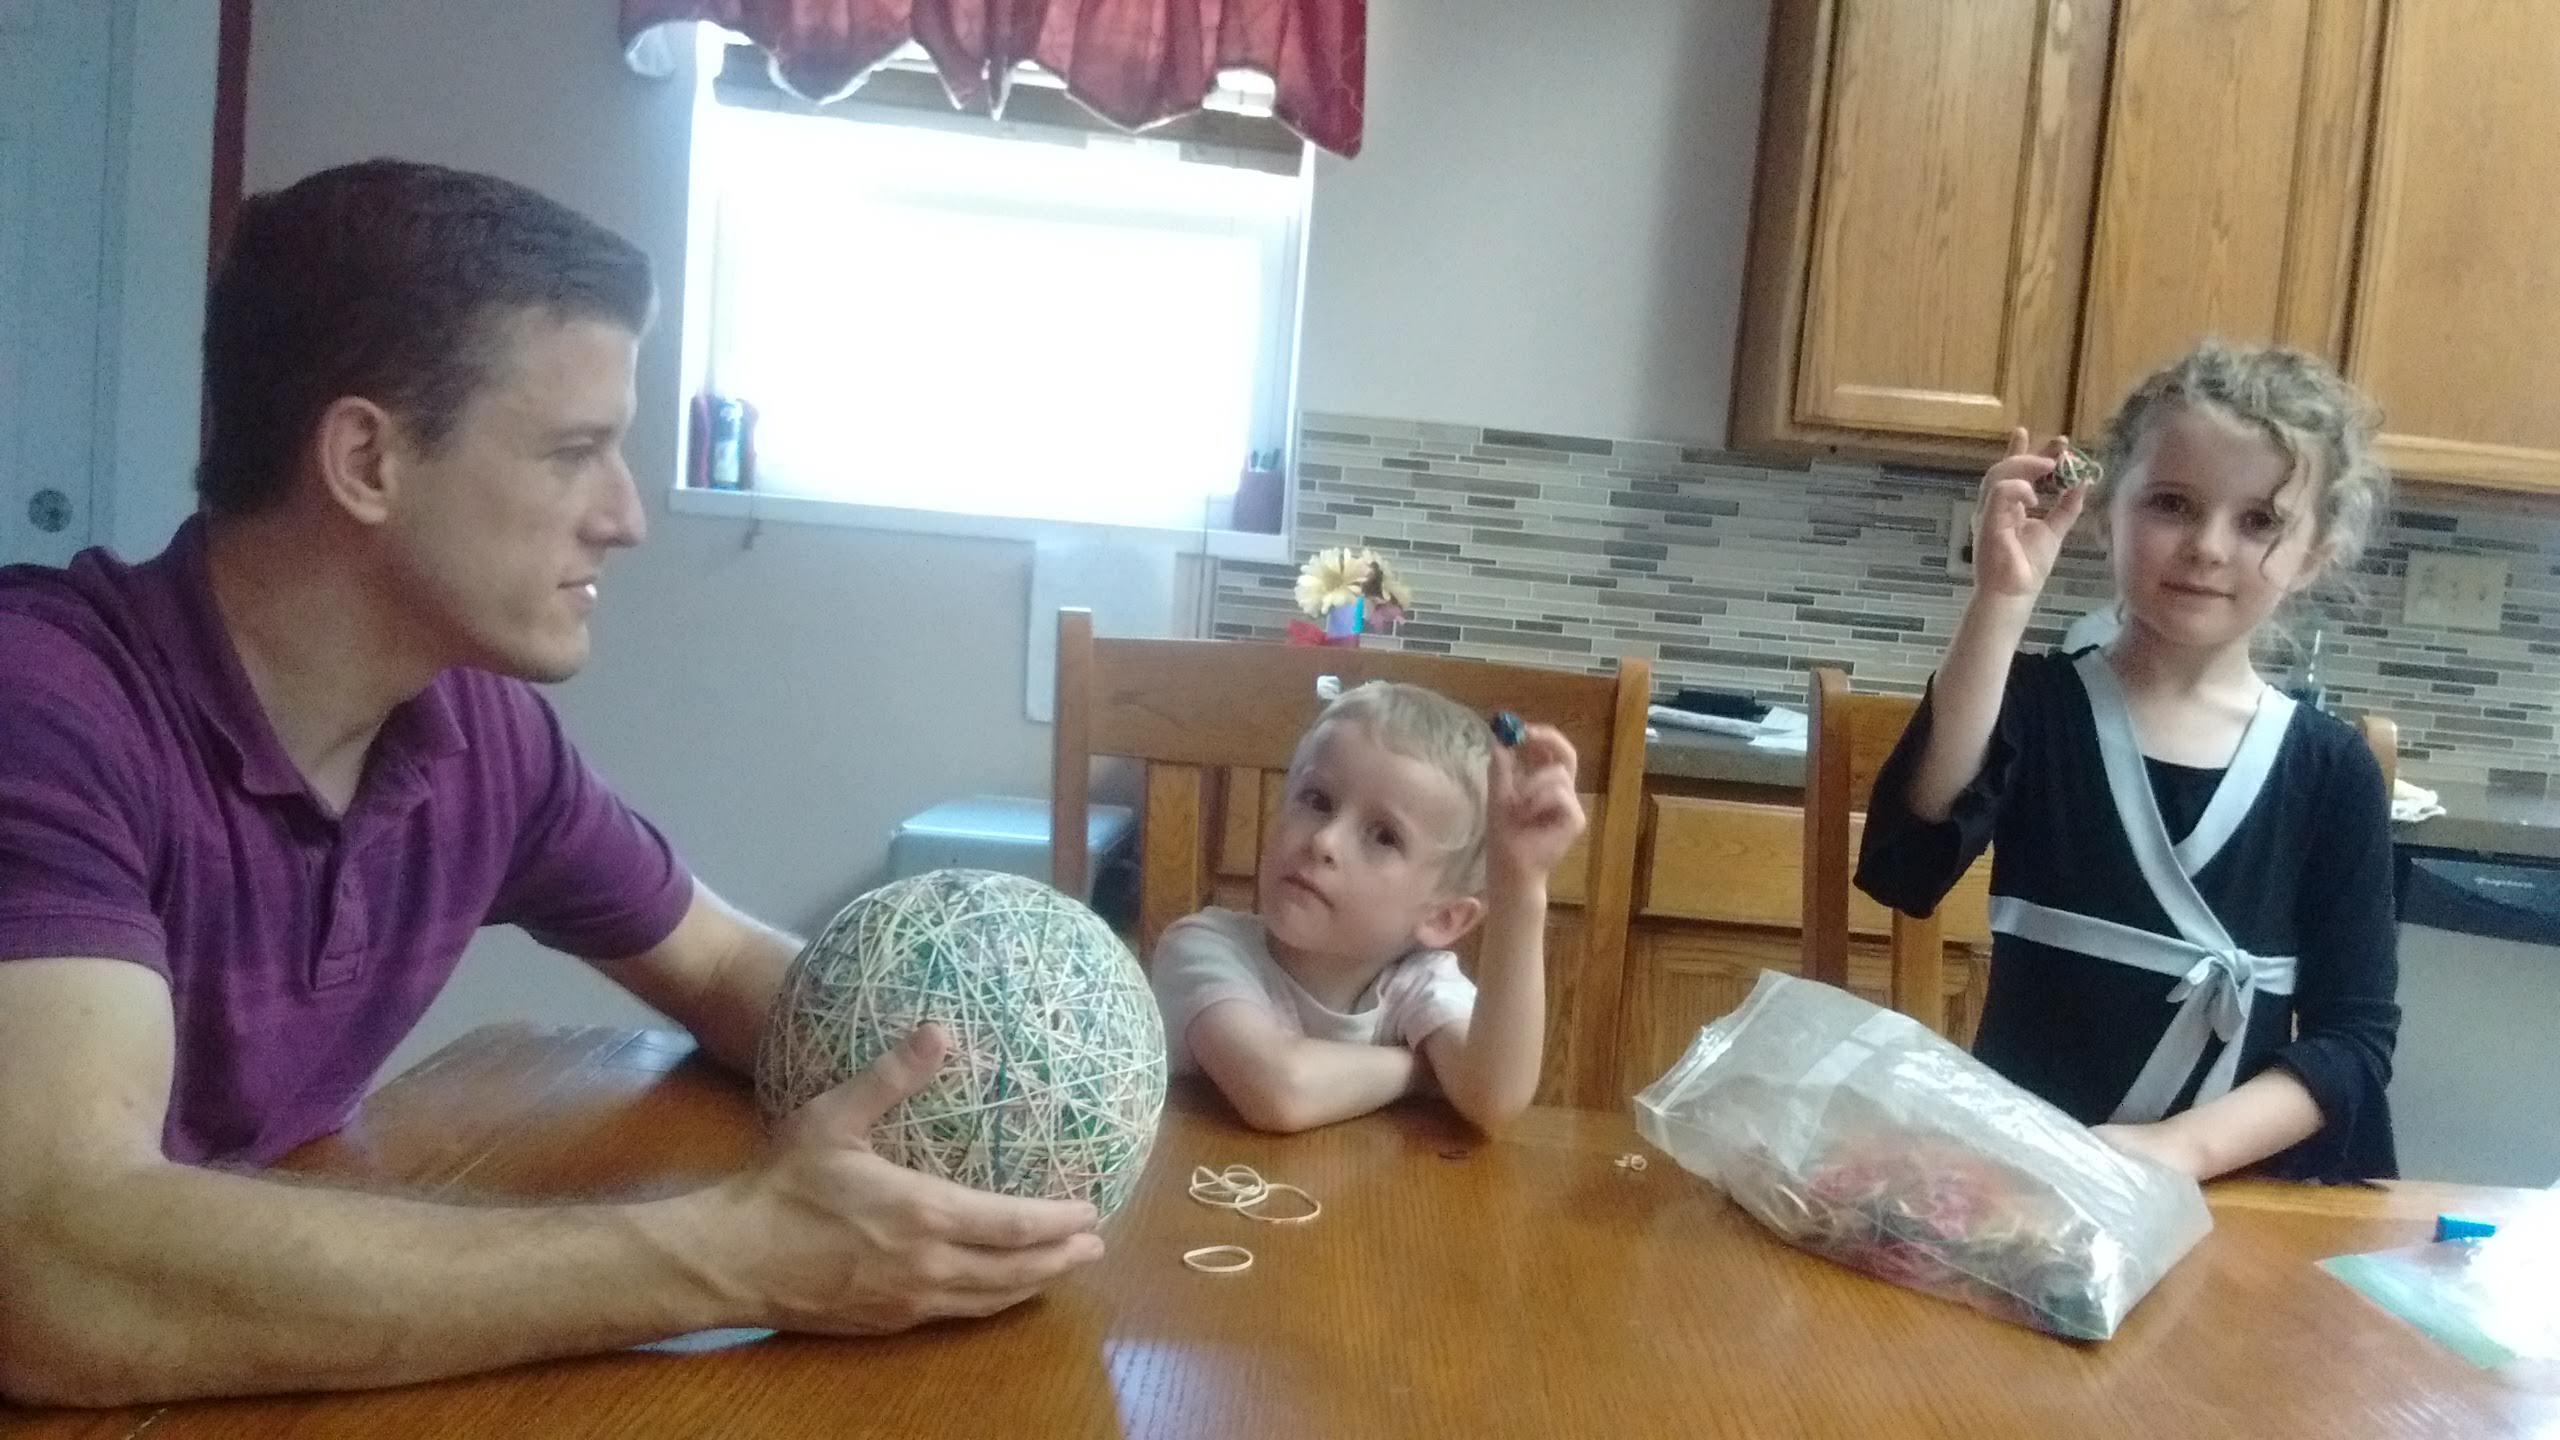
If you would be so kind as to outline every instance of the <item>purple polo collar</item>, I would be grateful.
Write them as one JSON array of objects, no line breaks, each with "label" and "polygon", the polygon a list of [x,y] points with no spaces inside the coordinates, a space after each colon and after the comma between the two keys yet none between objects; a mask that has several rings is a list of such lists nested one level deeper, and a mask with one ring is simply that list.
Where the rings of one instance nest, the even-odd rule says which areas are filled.
[{"label": "purple polo collar", "polygon": [[[142,594],[151,629],[185,694],[225,743],[244,791],[266,797],[302,796],[317,807],[320,802],[281,745],[221,617],[210,582],[205,518],[200,514],[185,521],[164,553],[136,568],[150,579]],[[384,789],[380,799],[401,807],[426,793],[430,765],[469,748],[441,686],[432,685],[391,712],[373,743],[364,790]]]}]

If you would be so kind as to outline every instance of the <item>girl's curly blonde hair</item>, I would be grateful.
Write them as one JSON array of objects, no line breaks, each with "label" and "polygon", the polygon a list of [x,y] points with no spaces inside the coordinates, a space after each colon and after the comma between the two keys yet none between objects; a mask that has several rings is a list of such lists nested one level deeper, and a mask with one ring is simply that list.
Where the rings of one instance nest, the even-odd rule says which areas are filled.
[{"label": "girl's curly blonde hair", "polygon": [[2126,397],[2104,429],[2101,456],[2105,471],[2094,499],[2104,508],[2147,460],[2157,430],[2185,406],[2204,405],[2264,434],[2289,461],[2289,475],[2308,475],[2313,544],[2328,571],[2351,569],[2368,545],[2377,517],[2387,506],[2391,478],[2374,451],[2380,414],[2366,397],[2322,360],[2287,346],[2241,346],[2209,338],[2179,360],[2151,374]]}]

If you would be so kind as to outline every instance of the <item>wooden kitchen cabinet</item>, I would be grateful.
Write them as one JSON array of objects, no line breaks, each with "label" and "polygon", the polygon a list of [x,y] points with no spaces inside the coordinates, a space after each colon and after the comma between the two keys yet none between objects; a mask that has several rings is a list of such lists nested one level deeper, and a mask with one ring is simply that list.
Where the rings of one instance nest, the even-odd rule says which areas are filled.
[{"label": "wooden kitchen cabinet", "polygon": [[2385,461],[2401,474],[2560,492],[2560,407],[2551,397],[2560,369],[2560,214],[2545,193],[2560,173],[2560,5],[2545,0],[2397,0],[2389,9],[2378,72],[2370,190],[2365,206],[2347,372],[2383,404]]},{"label": "wooden kitchen cabinet", "polygon": [[[1649,813],[1638,867],[1637,903],[1622,994],[1618,1049],[1622,1084],[1630,1095],[1660,1075],[1685,1050],[1700,1026],[1738,1006],[1764,968],[1800,973],[1803,819],[1801,805],[1762,800],[1657,793],[1648,797]],[[1947,948],[1945,1008],[1950,1038],[1969,1044],[1988,977],[1987,857],[1970,868],[1940,908]],[[1848,989],[1879,1005],[1889,1003],[1889,913],[1860,894],[1852,900]]]},{"label": "wooden kitchen cabinet", "polygon": [[1736,446],[1839,447],[1971,463],[1994,453],[2015,424],[2050,432],[2065,418],[2097,153],[2112,0],[1781,0],[1775,8],[1731,435]]},{"label": "wooden kitchen cabinet", "polygon": [[2344,354],[2355,219],[2364,166],[2366,99],[2381,27],[2382,0],[2123,0],[2116,23],[2103,154],[2070,431],[2093,442],[2120,401],[2145,375],[2185,353],[2202,334],[2249,342],[2280,341],[2335,360]]},{"label": "wooden kitchen cabinet", "polygon": [[2560,491],[2560,410],[2542,394],[2560,368],[2560,215],[2540,195],[2560,163],[2560,4],[2510,0],[1776,0],[1730,435],[1735,447],[1978,465],[1996,456],[2011,424],[2092,438],[2132,384],[2203,337],[2292,344],[2337,362],[2385,411],[2384,460],[2403,477]]},{"label": "wooden kitchen cabinet", "polygon": [[[1654,795],[1637,887],[1640,912],[1653,917],[1799,929],[1802,911],[1803,812],[1800,805],[1669,795]],[[1939,907],[1943,938],[1952,943],[1988,943],[1988,858],[1963,875]],[[1852,937],[1883,940],[1891,934],[1889,909],[1853,888],[1847,917]],[[1850,817],[1850,848],[1854,854],[1862,837],[1864,815]]]},{"label": "wooden kitchen cabinet", "polygon": [[[1622,1089],[1630,1096],[1659,1078],[1686,1050],[1703,1025],[1738,1008],[1764,969],[1799,974],[1800,942],[1796,932],[1732,926],[1653,922],[1640,917],[1632,933],[1619,1049]],[[1988,951],[1969,947],[1961,954],[1951,952],[1947,963],[1945,1010],[1950,1040],[1970,1046],[1988,979]],[[1875,1004],[1885,1005],[1891,969],[1889,953],[1880,942],[1852,941],[1847,989]]]}]

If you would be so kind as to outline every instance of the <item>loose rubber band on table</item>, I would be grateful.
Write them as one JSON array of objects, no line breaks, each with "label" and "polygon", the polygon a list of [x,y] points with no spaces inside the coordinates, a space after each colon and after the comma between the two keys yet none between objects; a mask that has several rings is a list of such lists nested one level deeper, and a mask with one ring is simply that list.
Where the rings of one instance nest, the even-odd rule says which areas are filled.
[{"label": "loose rubber band on table", "polygon": [[[1198,1203],[1232,1210],[1250,1219],[1270,1224],[1299,1224],[1311,1221],[1322,1213],[1322,1203],[1302,1188],[1290,1183],[1267,1181],[1251,1167],[1239,1164],[1215,1172],[1204,1166],[1195,1166],[1189,1186],[1189,1195]],[[1255,1213],[1255,1209],[1280,1192],[1296,1193],[1311,1206],[1304,1214],[1274,1216]]]},{"label": "loose rubber band on table", "polygon": [[[1229,1274],[1240,1273],[1251,1268],[1255,1258],[1250,1250],[1238,1245],[1221,1244],[1200,1247],[1185,1253],[1181,1258],[1186,1267],[1205,1274]],[[1211,1257],[1232,1256],[1241,1258],[1224,1263],[1213,1263]]]},{"label": "loose rubber band on table", "polygon": [[[1197,1203],[1233,1211],[1249,1219],[1272,1224],[1299,1224],[1312,1220],[1322,1213],[1322,1203],[1302,1188],[1289,1183],[1267,1181],[1250,1166],[1236,1164],[1214,1171],[1205,1166],[1195,1166],[1187,1191]],[[1205,1274],[1235,1274],[1251,1268],[1256,1257],[1244,1246],[1228,1244],[1199,1247],[1181,1256],[1184,1266]],[[1309,1211],[1299,1215],[1269,1216],[1256,1213],[1254,1209],[1282,1191],[1296,1194],[1309,1203]],[[1229,1263],[1212,1263],[1212,1257],[1240,1257]]]}]

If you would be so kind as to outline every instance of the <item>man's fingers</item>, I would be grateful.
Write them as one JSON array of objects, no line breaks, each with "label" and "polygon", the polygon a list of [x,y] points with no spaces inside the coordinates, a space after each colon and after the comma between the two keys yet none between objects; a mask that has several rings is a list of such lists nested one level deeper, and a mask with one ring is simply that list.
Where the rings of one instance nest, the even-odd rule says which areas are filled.
[{"label": "man's fingers", "polygon": [[989,1249],[959,1245],[947,1246],[937,1260],[946,1282],[939,1288],[954,1292],[1014,1292],[1046,1285],[1063,1275],[1100,1259],[1106,1247],[1098,1235],[1082,1233],[1026,1249]]},{"label": "man's fingers", "polygon": [[1039,1295],[1042,1286],[1029,1286],[1011,1290],[964,1292],[947,1297],[938,1308],[943,1318],[960,1319],[984,1318],[1014,1307]]},{"label": "man's fingers", "polygon": [[936,1180],[933,1201],[949,1223],[943,1233],[954,1242],[994,1250],[1027,1249],[1056,1243],[1089,1233],[1099,1221],[1094,1207],[1086,1202],[1019,1198],[994,1194]]},{"label": "man's fingers", "polygon": [[2031,453],[2033,448],[2029,430],[2023,426],[2017,426],[2010,432],[2009,453],[2014,456]]},{"label": "man's fingers", "polygon": [[948,1048],[948,1036],[941,1026],[929,1023],[919,1027],[879,1057],[862,1072],[810,1100],[793,1119],[795,1128],[812,1130],[838,1143],[864,1144],[873,1125],[892,1108],[924,1088],[933,1078]]}]

